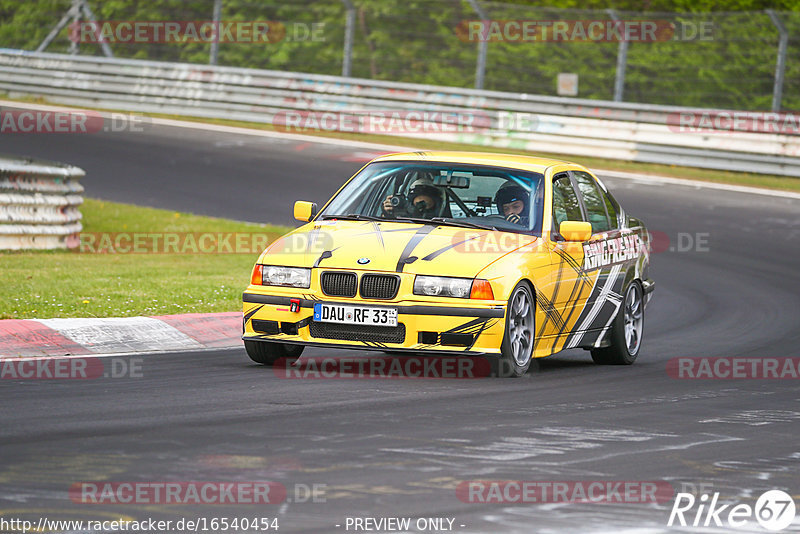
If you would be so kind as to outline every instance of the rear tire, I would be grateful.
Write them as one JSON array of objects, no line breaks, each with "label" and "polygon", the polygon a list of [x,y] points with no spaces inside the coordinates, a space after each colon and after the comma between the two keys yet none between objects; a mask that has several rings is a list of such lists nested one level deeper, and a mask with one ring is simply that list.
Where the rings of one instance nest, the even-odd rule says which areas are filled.
[{"label": "rear tire", "polygon": [[644,306],[642,285],[638,282],[633,280],[626,290],[621,307],[618,311],[609,333],[611,345],[607,347],[591,349],[591,353],[594,363],[602,365],[630,365],[635,362],[641,347],[644,322]]},{"label": "rear tire", "polygon": [[304,349],[304,345],[285,344],[273,342],[266,342],[246,340],[244,342],[246,351],[251,360],[257,363],[268,366],[274,365],[276,361],[282,358],[287,358],[287,364],[299,358]]},{"label": "rear tire", "polygon": [[533,295],[529,285],[525,282],[519,282],[510,295],[507,309],[504,335],[501,347],[501,354],[493,360],[493,374],[498,377],[521,377],[531,368],[533,360],[532,355],[533,351],[535,311]]}]

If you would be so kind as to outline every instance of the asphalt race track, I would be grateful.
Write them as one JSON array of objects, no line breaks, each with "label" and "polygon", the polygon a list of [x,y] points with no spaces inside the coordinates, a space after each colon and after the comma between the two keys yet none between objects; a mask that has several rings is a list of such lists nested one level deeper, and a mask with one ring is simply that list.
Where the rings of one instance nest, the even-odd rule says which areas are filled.
[{"label": "asphalt race track", "polygon": [[[0,506],[4,514],[68,519],[149,518],[278,517],[281,532],[346,532],[347,517],[440,517],[453,519],[452,532],[631,532],[695,531],[666,526],[673,500],[658,504],[615,503],[495,504],[461,502],[455,492],[459,482],[474,480],[583,481],[667,481],[676,491],[700,489],[724,502],[752,504],[764,490],[785,489],[800,504],[800,391],[797,380],[695,380],[670,378],[666,370],[668,359],[689,356],[766,358],[800,356],[800,200],[608,178],[607,182],[628,212],[640,217],[662,238],[651,262],[657,292],[646,315],[644,347],[635,366],[596,367],[586,351],[569,351],[543,361],[540,371],[517,380],[489,379],[463,380],[410,379],[312,380],[279,378],[271,369],[252,364],[243,350],[122,357],[123,361],[141,364],[142,378],[47,381],[1,381]],[[260,222],[290,223],[293,199],[323,201],[370,156],[370,152],[328,145],[152,126],[141,134],[3,136],[0,151],[65,161],[86,168],[86,196]],[[202,481],[278,481],[288,489],[288,501],[273,505],[220,505],[77,504],[68,497],[69,486],[80,481]],[[317,501],[304,499],[303,489],[315,484],[325,492]],[[351,356],[345,351],[307,349],[304,355]],[[743,531],[763,532],[753,519]],[[241,273],[243,289],[250,273]]]}]

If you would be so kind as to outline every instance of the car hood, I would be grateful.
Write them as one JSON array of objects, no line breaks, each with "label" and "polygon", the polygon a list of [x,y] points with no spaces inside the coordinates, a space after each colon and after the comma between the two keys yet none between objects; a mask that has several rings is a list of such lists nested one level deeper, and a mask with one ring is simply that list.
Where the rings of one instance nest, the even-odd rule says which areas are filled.
[{"label": "car hood", "polygon": [[273,242],[264,252],[259,260],[261,264],[342,269],[357,269],[466,277],[474,277],[484,268],[501,257],[536,241],[536,236],[514,233],[416,223],[327,220],[307,224]]}]

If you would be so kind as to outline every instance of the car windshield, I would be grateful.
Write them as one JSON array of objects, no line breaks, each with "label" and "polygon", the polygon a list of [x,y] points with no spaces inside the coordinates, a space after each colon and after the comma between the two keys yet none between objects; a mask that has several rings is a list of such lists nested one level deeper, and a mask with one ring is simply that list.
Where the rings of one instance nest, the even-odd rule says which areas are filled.
[{"label": "car windshield", "polygon": [[347,218],[370,220],[393,220],[490,229],[521,233],[541,234],[544,192],[543,174],[499,167],[428,162],[404,162],[393,161],[371,163],[351,180],[329,203],[318,216],[322,219]]}]

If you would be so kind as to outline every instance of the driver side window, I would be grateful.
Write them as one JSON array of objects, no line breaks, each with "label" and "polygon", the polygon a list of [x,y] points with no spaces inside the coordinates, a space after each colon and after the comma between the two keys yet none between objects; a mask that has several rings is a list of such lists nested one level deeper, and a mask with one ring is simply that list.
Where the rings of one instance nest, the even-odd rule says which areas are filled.
[{"label": "driver side window", "polygon": [[567,220],[576,221],[582,221],[583,219],[579,200],[572,186],[569,176],[566,174],[559,174],[554,177],[553,182],[553,199],[552,210],[553,216],[554,232],[558,234],[560,223]]}]

